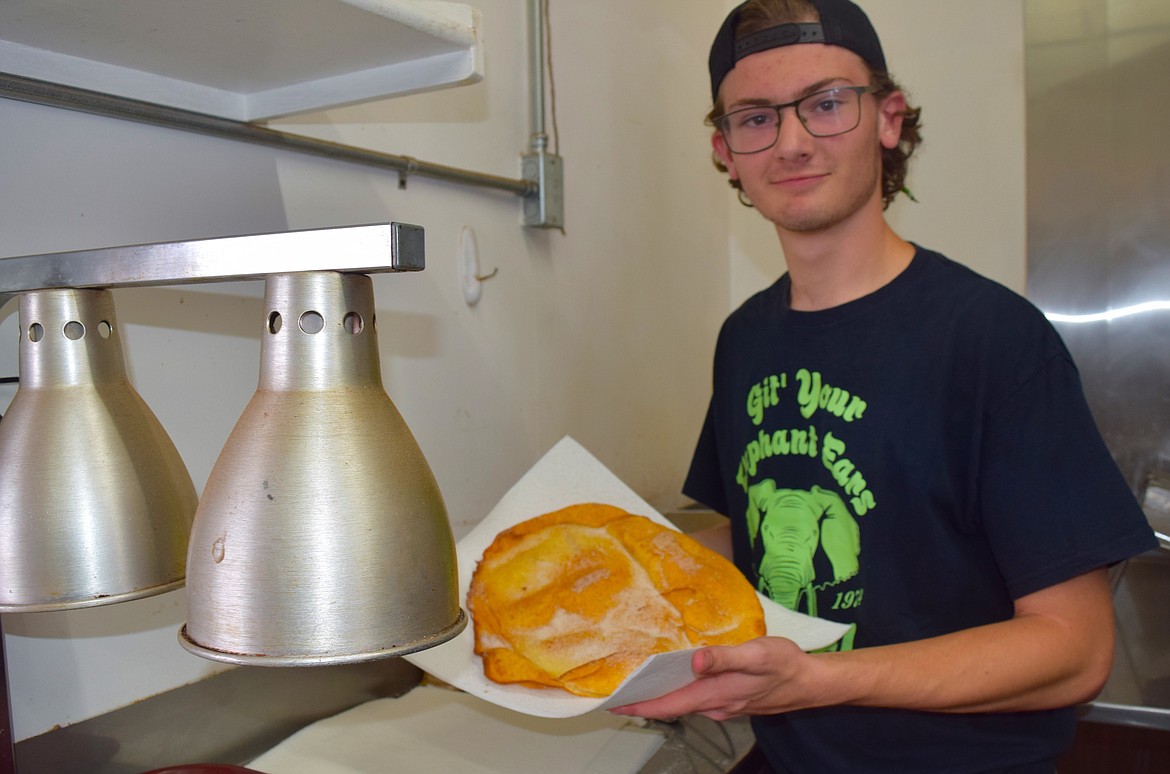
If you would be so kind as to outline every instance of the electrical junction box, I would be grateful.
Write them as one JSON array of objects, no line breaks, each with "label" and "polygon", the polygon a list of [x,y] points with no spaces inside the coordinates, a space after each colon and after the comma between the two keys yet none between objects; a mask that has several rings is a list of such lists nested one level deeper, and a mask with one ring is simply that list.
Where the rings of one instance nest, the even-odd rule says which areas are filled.
[{"label": "electrical junction box", "polygon": [[536,191],[523,197],[523,226],[564,229],[563,160],[559,155],[549,154],[541,151],[523,156],[522,164],[522,178],[537,183]]}]

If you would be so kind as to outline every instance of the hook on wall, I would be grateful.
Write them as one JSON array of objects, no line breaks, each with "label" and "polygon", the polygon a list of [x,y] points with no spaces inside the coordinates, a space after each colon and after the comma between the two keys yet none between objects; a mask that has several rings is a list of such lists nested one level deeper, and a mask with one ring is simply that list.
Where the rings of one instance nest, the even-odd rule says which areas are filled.
[{"label": "hook on wall", "polygon": [[474,229],[470,226],[464,226],[461,230],[458,247],[459,263],[461,274],[461,284],[465,301],[468,306],[476,306],[482,295],[482,283],[496,276],[499,272],[498,266],[486,274],[481,272],[478,250]]}]

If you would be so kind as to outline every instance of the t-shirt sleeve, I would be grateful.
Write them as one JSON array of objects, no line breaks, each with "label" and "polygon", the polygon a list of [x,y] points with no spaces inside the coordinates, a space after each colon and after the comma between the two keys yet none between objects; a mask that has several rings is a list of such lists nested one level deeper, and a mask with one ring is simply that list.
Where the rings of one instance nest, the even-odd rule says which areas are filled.
[{"label": "t-shirt sleeve", "polygon": [[1156,547],[1153,531],[1103,441],[1086,402],[1075,366],[1065,355],[1053,356],[999,406],[991,408],[982,441],[979,512],[984,531],[996,556],[1009,593],[1015,599]]},{"label": "t-shirt sleeve", "polygon": [[714,399],[708,408],[688,473],[683,486],[683,494],[721,514],[727,515],[729,511],[716,438]]}]

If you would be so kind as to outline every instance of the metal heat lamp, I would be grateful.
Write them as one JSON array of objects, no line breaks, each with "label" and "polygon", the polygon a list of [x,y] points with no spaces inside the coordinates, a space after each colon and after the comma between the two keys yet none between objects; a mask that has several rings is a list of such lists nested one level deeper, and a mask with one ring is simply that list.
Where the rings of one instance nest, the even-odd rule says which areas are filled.
[{"label": "metal heat lamp", "polygon": [[[0,305],[20,296],[21,383],[0,428],[0,612],[31,612],[106,604],[167,591],[187,582],[188,622],[178,634],[183,647],[200,656],[229,663],[280,666],[348,663],[401,655],[441,644],[467,625],[458,598],[454,543],[441,493],[418,444],[381,385],[371,273],[417,271],[424,269],[422,228],[391,223],[17,257],[0,260]],[[166,433],[127,380],[110,288],[208,283],[263,278],[266,285],[259,386],[220,454],[197,505],[189,475]],[[11,727],[0,730],[0,745],[12,743]]]}]

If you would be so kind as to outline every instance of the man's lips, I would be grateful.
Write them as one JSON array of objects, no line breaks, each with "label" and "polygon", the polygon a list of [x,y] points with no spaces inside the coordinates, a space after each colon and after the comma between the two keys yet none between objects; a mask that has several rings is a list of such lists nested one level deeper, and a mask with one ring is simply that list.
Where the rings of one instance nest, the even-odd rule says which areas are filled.
[{"label": "man's lips", "polygon": [[799,187],[815,183],[827,177],[827,173],[800,173],[802,174],[788,176],[777,179],[773,182],[773,185],[788,187]]}]

